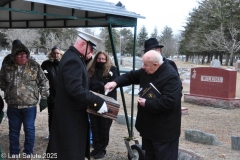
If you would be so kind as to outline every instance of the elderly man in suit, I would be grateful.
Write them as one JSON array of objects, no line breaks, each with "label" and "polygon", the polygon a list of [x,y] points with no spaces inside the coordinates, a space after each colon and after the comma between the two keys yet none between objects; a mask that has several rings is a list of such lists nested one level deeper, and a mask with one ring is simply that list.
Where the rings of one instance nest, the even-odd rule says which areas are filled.
[{"label": "elderly man in suit", "polygon": [[163,61],[161,54],[154,50],[150,50],[144,54],[142,58],[143,62],[143,66],[140,70],[131,71],[118,77],[113,81],[106,84],[104,89],[111,91],[116,87],[127,86],[133,84],[140,84],[140,88],[144,88],[145,84],[152,83],[161,94],[161,96],[154,98],[138,98],[138,110],[137,114],[135,127],[139,132],[142,139],[143,148],[145,151],[145,160],[178,160],[178,150],[180,133],[181,121],[181,108],[182,84],[178,74],[172,65],[167,61]]}]

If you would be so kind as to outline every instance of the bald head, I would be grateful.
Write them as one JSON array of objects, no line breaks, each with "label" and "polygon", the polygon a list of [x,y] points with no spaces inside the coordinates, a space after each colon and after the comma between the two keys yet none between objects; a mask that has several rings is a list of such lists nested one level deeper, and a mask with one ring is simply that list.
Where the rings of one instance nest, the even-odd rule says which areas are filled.
[{"label": "bald head", "polygon": [[160,53],[154,50],[151,50],[147,52],[143,55],[142,59],[143,63],[143,67],[142,67],[148,74],[152,74],[160,67],[163,62],[163,58]]},{"label": "bald head", "polygon": [[162,58],[161,54],[158,54],[160,53],[154,50],[151,50],[147,52],[143,55],[142,59],[144,60],[144,59],[149,61],[153,63],[157,63],[161,65],[163,61],[163,56]]}]

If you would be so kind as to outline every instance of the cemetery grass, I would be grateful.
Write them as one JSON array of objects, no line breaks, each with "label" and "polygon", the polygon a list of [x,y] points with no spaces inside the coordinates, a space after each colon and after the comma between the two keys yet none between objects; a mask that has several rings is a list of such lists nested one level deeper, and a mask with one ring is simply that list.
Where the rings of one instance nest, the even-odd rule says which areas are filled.
[{"label": "cemetery grass", "polygon": [[[240,150],[231,150],[231,135],[240,136],[240,108],[230,110],[205,106],[201,106],[187,103],[184,102],[182,97],[182,107],[188,107],[188,115],[182,115],[181,134],[179,148],[195,152],[201,156],[206,160],[236,160],[240,159]],[[124,142],[124,138],[129,136],[127,126],[125,125],[117,124],[114,120],[110,132],[110,139],[109,144],[107,148],[107,155],[102,159],[107,160],[127,160],[127,150]],[[41,155],[45,152],[48,142],[48,141],[43,139],[48,135],[47,118],[47,109],[41,112],[38,111],[35,126],[36,124],[36,137],[34,149],[35,154]],[[222,142],[222,145],[216,146],[201,144],[190,142],[185,140],[184,135],[185,129],[191,129],[200,130],[212,134],[216,135],[218,139]],[[8,122],[6,118],[0,126],[0,143],[2,150],[5,154],[9,153],[8,128]],[[178,67],[189,69],[192,67],[196,67],[201,65],[196,65],[189,63],[179,61],[175,61]],[[131,95],[125,93],[125,97],[128,115],[131,115]],[[240,74],[237,72],[237,82],[236,97],[240,97]],[[121,106],[119,114],[124,114],[124,110],[122,106],[121,97],[120,93],[118,93],[118,101],[120,102]],[[23,149],[24,137],[24,133],[21,129],[20,143],[21,149]],[[134,128],[133,130],[135,139],[137,139],[141,144],[141,139],[138,132]],[[189,92],[189,83],[183,83],[183,93]],[[137,96],[134,96],[134,105],[136,107],[136,102]],[[184,75],[180,75],[183,80],[188,79]],[[136,116],[137,109],[134,107],[134,111],[133,115]],[[134,142],[130,140],[130,144],[134,144]],[[35,159],[41,159],[40,157]],[[6,103],[5,108],[6,110]]]}]

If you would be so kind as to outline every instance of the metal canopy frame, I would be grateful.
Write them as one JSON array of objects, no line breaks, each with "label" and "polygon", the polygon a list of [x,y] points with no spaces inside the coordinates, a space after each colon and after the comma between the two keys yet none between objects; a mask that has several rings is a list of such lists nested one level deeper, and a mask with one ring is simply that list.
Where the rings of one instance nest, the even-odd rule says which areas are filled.
[{"label": "metal canopy frame", "polygon": [[114,5],[113,3],[107,2],[103,0],[92,0],[89,2],[85,0],[71,0],[71,4],[68,0],[14,0],[0,0],[0,28],[63,28],[86,27],[108,27],[109,22],[114,27],[135,27],[137,24],[137,18],[145,18],[138,14],[131,12],[127,11],[124,7]]},{"label": "metal canopy frame", "polygon": [[[117,57],[115,45],[113,39],[112,27],[134,27],[134,36],[133,59],[133,70],[135,70],[136,42],[137,18],[146,18],[142,16],[133,12],[127,11],[124,6],[120,2],[116,5],[112,3],[101,0],[70,0],[72,1],[66,0],[0,0],[0,28],[7,29],[13,29],[40,28],[63,28],[98,27],[108,27],[111,44],[115,63],[117,67],[118,73],[120,76],[120,72]],[[129,141],[133,139],[133,127],[134,85],[132,85],[132,92],[131,115],[131,128],[129,125],[128,117],[124,95],[122,87],[120,87],[121,94],[129,136],[125,140]]]}]

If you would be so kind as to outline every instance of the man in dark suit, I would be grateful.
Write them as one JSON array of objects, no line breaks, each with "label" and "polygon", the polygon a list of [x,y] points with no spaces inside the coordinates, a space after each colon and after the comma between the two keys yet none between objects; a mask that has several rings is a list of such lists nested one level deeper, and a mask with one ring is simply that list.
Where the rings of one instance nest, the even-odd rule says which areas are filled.
[{"label": "man in dark suit", "polygon": [[52,158],[51,156],[50,159],[67,160],[82,160],[86,157],[90,159],[89,155],[90,151],[89,132],[89,126],[88,115],[86,111],[88,106],[96,111],[101,114],[108,111],[106,104],[103,99],[95,95],[89,91],[89,79],[88,74],[86,69],[85,60],[87,56],[93,52],[93,47],[97,45],[94,43],[94,39],[85,35],[81,34],[77,38],[75,44],[68,49],[63,56],[58,66],[57,83],[56,95],[55,102],[55,106],[53,114],[51,132],[51,136],[47,152],[52,154]]},{"label": "man in dark suit", "polygon": [[[161,55],[162,53],[161,54],[162,50],[162,49],[164,46],[159,44],[158,40],[155,38],[150,38],[144,42],[144,53],[148,52],[150,50],[154,50],[160,53]],[[177,66],[176,65],[174,61],[167,59],[164,57],[163,58],[164,63],[166,61],[168,61],[170,65],[172,65],[174,69],[178,72]]]},{"label": "man in dark suit", "polygon": [[144,84],[152,83],[158,90],[161,94],[161,96],[156,98],[138,98],[138,109],[135,127],[139,131],[142,138],[142,147],[145,151],[145,160],[178,160],[178,150],[180,133],[181,121],[181,108],[182,84],[178,74],[172,66],[168,61],[163,61],[161,54],[154,50],[150,50],[142,56],[143,63],[143,67],[139,70],[131,71],[118,77],[113,81],[106,84],[104,89],[111,91],[116,87],[127,86],[133,84],[140,84],[140,88],[144,88]]}]

